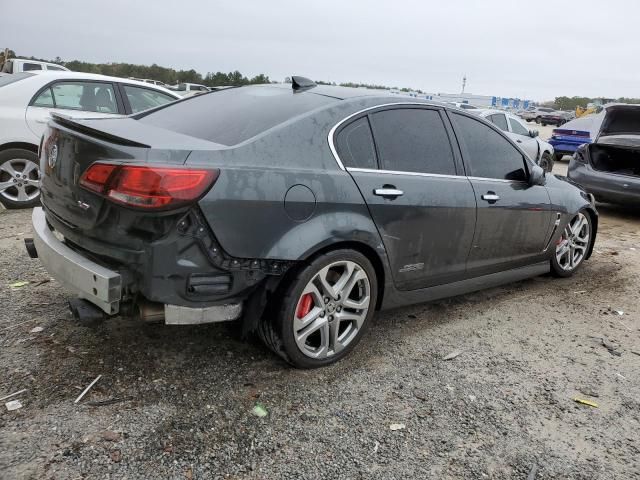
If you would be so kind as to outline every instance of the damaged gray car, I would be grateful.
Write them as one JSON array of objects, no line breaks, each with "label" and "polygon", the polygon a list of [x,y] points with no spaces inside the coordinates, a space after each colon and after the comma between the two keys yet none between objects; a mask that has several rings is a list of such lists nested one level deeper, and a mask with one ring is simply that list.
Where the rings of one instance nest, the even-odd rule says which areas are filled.
[{"label": "damaged gray car", "polygon": [[569,165],[568,177],[582,186],[600,201],[625,205],[640,206],[640,105],[614,104],[605,107],[602,113],[600,128],[594,143],[581,145],[576,151]]},{"label": "damaged gray car", "polygon": [[126,118],[78,120],[55,115],[41,143],[42,207],[33,211],[34,238],[26,245],[52,275],[80,297],[71,304],[77,318],[92,319],[123,315],[174,325],[240,320],[246,333],[256,332],[268,347],[296,367],[308,368],[326,365],[347,355],[363,336],[375,311],[457,295],[550,272],[562,277],[572,275],[592,253],[599,219],[590,196],[564,179],[545,173],[502,131],[485,120],[445,105],[366,90],[316,85],[305,78],[293,77],[292,84],[251,86],[208,93]]}]

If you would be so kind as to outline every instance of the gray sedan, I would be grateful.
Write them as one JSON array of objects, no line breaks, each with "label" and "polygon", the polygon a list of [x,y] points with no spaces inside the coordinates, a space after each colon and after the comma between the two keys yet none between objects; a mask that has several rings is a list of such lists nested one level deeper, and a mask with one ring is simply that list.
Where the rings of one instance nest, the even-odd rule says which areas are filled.
[{"label": "gray sedan", "polygon": [[614,203],[628,205],[640,205],[640,105],[615,104],[605,107],[603,120],[594,143],[581,145],[576,151],[569,165],[568,172],[568,177],[582,186],[599,200]]},{"label": "gray sedan", "polygon": [[362,337],[376,311],[451,296],[551,272],[560,277],[571,276],[591,254],[597,230],[597,212],[585,191],[537,166],[510,137],[490,122],[454,107],[360,89],[322,86],[295,76],[292,85],[260,85],[211,92],[123,119],[71,119],[56,115],[42,141],[42,207],[33,210],[34,239],[27,246],[51,274],[84,300],[72,302],[74,314],[80,319],[133,315],[141,320],[183,324],[238,320],[246,332],[256,332],[270,349],[295,366],[306,368],[324,366],[347,355]]}]

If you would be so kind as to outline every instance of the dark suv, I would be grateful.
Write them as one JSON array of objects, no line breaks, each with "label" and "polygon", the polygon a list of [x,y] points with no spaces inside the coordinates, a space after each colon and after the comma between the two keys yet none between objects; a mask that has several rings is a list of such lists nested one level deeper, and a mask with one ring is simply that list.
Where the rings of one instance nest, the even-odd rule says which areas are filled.
[{"label": "dark suv", "polygon": [[570,276],[592,252],[598,217],[590,199],[582,190],[560,178],[545,175],[502,131],[480,118],[448,106],[358,89],[317,86],[306,79],[293,77],[293,85],[252,86],[212,92],[127,118],[72,120],[56,115],[44,137],[40,155],[43,169],[42,206],[33,212],[35,250],[48,271],[87,301],[74,307],[78,316],[134,314],[144,320],[162,320],[168,324],[189,324],[241,319],[246,332],[256,331],[270,348],[297,367],[313,367],[328,364],[347,354],[358,343],[375,310],[431,300],[518,280],[551,271],[560,276]]}]

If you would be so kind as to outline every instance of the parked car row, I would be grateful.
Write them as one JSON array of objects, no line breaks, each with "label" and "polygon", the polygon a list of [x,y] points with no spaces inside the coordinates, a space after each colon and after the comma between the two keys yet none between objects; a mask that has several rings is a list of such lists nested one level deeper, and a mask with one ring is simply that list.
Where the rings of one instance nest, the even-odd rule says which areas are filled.
[{"label": "parked car row", "polygon": [[[516,134],[536,142],[536,136],[520,131],[511,117],[497,118],[495,111],[477,114],[451,106],[369,90],[317,85],[306,78],[292,77],[292,84],[248,86],[192,97],[121,118],[70,118],[54,112],[42,139],[42,206],[33,210],[34,243],[26,242],[31,256],[38,257],[49,272],[83,299],[73,304],[77,318],[101,319],[120,314],[173,324],[192,324],[240,319],[244,332],[256,332],[270,349],[297,367],[308,368],[331,364],[348,354],[362,338],[375,311],[464,293],[550,272],[562,277],[571,276],[591,254],[597,231],[597,214],[591,196],[564,178],[548,174],[526,153]],[[44,85],[27,96],[33,104],[47,88],[56,99],[55,85]],[[124,98],[122,84],[111,79],[116,104]],[[100,110],[110,104],[101,92]],[[97,96],[102,83],[90,91]]]},{"label": "parked car row", "polygon": [[30,207],[39,204],[41,172],[39,168],[37,154],[40,141],[52,114],[59,114],[71,117],[91,117],[95,118],[124,116],[162,105],[180,98],[175,92],[146,83],[106,76],[73,72],[50,72],[46,74],[36,75],[31,72],[23,72],[0,77],[0,202],[7,208]]},{"label": "parked car row", "polygon": [[549,125],[553,125],[560,126],[574,118],[575,118],[575,113],[571,112],[557,110],[546,107],[531,107],[519,112],[519,116],[528,122],[535,121],[535,123],[540,124],[544,126]]}]

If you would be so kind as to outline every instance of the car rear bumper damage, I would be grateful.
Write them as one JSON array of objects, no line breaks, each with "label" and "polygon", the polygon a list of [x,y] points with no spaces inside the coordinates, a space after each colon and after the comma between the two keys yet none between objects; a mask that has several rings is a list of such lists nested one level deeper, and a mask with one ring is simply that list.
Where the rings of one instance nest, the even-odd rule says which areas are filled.
[{"label": "car rear bumper damage", "polygon": [[[123,273],[99,264],[71,248],[58,238],[48,223],[45,211],[40,206],[33,209],[32,219],[35,251],[29,247],[30,241],[26,241],[31,256],[37,256],[47,271],[57,280],[83,299],[98,307],[101,311],[110,316],[121,314],[124,286]],[[240,317],[243,309],[241,300],[218,305],[211,305],[200,307],[193,307],[153,302],[146,302],[143,307],[138,307],[139,316],[144,319],[160,320],[167,324],[179,325],[209,323],[234,320]]]}]

